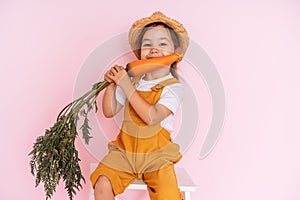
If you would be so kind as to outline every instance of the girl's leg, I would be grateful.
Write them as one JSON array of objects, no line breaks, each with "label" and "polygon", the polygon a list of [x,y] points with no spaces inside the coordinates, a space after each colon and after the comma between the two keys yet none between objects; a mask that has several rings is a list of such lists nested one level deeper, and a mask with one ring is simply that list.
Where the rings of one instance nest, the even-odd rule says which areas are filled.
[{"label": "girl's leg", "polygon": [[125,189],[136,177],[136,175],[132,173],[120,171],[116,170],[105,165],[101,163],[100,163],[91,175],[91,180],[94,191],[95,200],[113,200],[115,195],[122,194]]},{"label": "girl's leg", "polygon": [[110,183],[109,179],[105,176],[101,175],[98,179],[95,185],[94,192],[94,194],[95,200],[114,200],[114,196],[111,183]]},{"label": "girl's leg", "polygon": [[144,173],[144,180],[147,184],[149,195],[151,199],[152,200],[180,200],[184,199],[178,187],[177,180],[173,164],[170,164],[170,165],[156,171]]}]

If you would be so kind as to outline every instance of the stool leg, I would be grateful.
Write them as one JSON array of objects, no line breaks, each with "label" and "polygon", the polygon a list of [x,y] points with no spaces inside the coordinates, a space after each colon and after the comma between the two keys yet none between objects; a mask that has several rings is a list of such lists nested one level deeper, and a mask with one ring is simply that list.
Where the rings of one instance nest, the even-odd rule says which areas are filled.
[{"label": "stool leg", "polygon": [[184,194],[184,199],[187,200],[191,200],[191,197],[190,192],[186,192],[188,191],[184,192],[185,196]]}]

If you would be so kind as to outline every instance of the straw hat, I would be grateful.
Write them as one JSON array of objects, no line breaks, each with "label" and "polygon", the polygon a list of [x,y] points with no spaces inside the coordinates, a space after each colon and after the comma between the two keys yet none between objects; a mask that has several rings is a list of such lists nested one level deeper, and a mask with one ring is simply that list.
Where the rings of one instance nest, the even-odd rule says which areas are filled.
[{"label": "straw hat", "polygon": [[129,31],[129,33],[128,37],[130,45],[133,51],[137,58],[140,58],[139,51],[140,47],[138,45],[138,41],[139,35],[140,35],[143,28],[149,24],[156,22],[161,22],[165,24],[171,28],[177,33],[179,41],[179,46],[176,52],[178,54],[179,54],[182,58],[185,53],[188,47],[189,43],[189,39],[188,34],[186,30],[181,23],[164,15],[164,14],[158,11],[153,13],[150,17],[146,17],[138,20],[134,22]]}]

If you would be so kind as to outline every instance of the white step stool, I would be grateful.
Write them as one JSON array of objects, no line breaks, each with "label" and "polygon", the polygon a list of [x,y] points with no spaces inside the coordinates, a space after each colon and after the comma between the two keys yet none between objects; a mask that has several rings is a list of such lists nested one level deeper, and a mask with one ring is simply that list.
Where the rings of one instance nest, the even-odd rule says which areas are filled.
[{"label": "white step stool", "polygon": [[[175,170],[178,182],[178,186],[180,190],[183,194],[184,196],[184,200],[191,200],[191,197],[190,192],[192,192],[196,191],[196,187],[195,185],[188,174],[184,168],[175,168]],[[126,190],[147,190],[147,186],[142,179],[137,179],[126,188]],[[93,172],[95,168],[96,168],[98,164],[94,163],[93,162],[90,166],[90,171]],[[92,190],[90,200],[94,200],[93,192],[93,188]],[[115,198],[116,200],[118,199],[116,198]]]}]

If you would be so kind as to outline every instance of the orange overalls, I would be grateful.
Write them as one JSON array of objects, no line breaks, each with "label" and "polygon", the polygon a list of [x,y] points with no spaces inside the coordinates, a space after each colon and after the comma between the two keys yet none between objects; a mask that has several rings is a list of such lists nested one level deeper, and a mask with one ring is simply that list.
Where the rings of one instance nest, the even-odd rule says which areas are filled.
[{"label": "orange overalls", "polygon": [[[147,185],[149,194],[152,200],[181,200],[182,198],[181,194],[178,188],[176,176],[174,170],[174,163],[178,162],[181,158],[181,155],[179,151],[179,145],[171,142],[170,133],[165,129],[161,127],[160,123],[148,127],[136,113],[127,101],[124,110],[124,120],[120,132],[115,141],[113,141],[108,144],[109,152],[103,159],[95,170],[91,175],[92,186],[94,186],[99,176],[104,175],[109,178],[115,195],[122,193],[130,183],[136,179],[143,179]],[[137,91],[145,100],[151,104],[156,104],[159,100],[164,87],[171,84],[179,82],[174,77],[161,82],[153,87],[152,86],[152,91]]]}]

